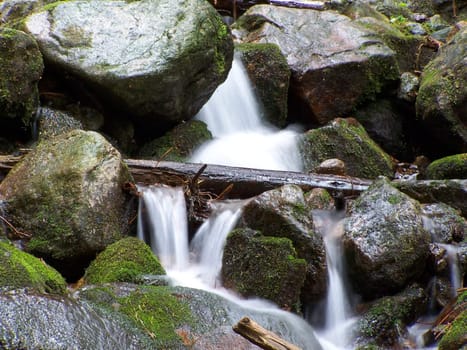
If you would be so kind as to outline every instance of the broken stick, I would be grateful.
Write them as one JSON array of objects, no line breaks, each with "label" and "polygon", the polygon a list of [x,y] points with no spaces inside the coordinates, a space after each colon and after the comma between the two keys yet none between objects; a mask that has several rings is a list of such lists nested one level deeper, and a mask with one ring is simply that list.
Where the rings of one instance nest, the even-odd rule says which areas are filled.
[{"label": "broken stick", "polygon": [[265,350],[301,350],[300,348],[284,340],[274,333],[270,331],[265,329],[251,319],[247,317],[243,317],[237,324],[233,326],[233,330],[251,342]]}]

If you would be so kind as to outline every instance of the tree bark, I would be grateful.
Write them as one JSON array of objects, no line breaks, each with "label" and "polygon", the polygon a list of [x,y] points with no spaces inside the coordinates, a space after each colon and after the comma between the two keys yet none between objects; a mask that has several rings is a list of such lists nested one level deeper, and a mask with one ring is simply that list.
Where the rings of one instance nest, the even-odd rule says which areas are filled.
[{"label": "tree bark", "polygon": [[293,184],[299,186],[305,191],[318,187],[327,189],[335,194],[356,195],[368,188],[372,181],[364,179],[336,175],[310,174],[296,172],[264,170],[216,165],[208,165],[198,174],[199,170],[205,165],[201,164],[166,162],[159,162],[155,161],[126,159],[126,163],[129,167],[136,183],[147,185],[158,183],[162,183],[173,186],[193,185],[192,180],[197,174],[196,185],[201,191],[210,192],[218,195],[222,193],[230,186],[229,197],[236,198],[248,198],[269,190],[288,184]]},{"label": "tree bark", "polygon": [[251,342],[265,350],[301,350],[300,348],[284,340],[274,333],[270,331],[265,329],[255,322],[247,317],[243,317],[237,324],[233,326],[233,330]]}]

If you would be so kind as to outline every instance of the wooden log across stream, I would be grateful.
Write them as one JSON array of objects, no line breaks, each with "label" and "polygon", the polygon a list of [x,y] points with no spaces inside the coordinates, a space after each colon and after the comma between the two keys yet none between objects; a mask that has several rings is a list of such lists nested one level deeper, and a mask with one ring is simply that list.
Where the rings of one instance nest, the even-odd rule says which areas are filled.
[{"label": "wooden log across stream", "polygon": [[[356,196],[369,187],[373,180],[359,178],[355,177],[323,174],[266,170],[214,165],[131,159],[124,159],[137,184],[141,185],[164,184],[174,186],[187,186],[195,192],[205,192],[225,198],[249,198],[269,190],[288,184],[296,185],[307,191],[313,188],[325,188],[333,195]],[[467,216],[467,179],[450,179],[448,180],[431,180],[393,181],[394,186],[411,197],[425,203],[443,202],[461,211],[462,215]],[[23,155],[0,155],[0,181],[2,175],[6,175],[11,168],[22,159]]]},{"label": "wooden log across stream", "polygon": [[189,184],[198,173],[197,185],[201,191],[206,191],[219,195],[230,185],[229,196],[233,198],[248,198],[269,190],[288,184],[294,184],[306,191],[317,187],[340,192],[346,195],[356,195],[368,188],[372,181],[364,179],[336,175],[310,174],[297,172],[265,170],[217,165],[208,165],[188,163],[162,162],[143,160],[126,159],[125,161],[130,169],[136,183],[147,185],[158,183],[173,185],[180,185]]}]

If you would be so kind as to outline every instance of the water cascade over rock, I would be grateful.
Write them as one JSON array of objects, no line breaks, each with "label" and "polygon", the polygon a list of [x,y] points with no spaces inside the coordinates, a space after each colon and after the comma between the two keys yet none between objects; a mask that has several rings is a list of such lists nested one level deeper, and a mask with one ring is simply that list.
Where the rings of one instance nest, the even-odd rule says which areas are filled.
[{"label": "water cascade over rock", "polygon": [[209,101],[201,110],[197,118],[205,122],[215,139],[204,144],[194,153],[190,160],[196,163],[207,163],[264,169],[300,171],[302,167],[297,144],[298,133],[291,128],[280,131],[261,120],[259,106],[252,89],[251,85],[240,58],[235,54],[231,70],[226,81],[217,89]]}]

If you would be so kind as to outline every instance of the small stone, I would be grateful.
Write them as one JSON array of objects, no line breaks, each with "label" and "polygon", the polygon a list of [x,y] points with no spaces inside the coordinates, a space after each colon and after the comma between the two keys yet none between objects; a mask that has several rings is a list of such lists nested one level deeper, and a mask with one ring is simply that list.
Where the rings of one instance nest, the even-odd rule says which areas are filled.
[{"label": "small stone", "polygon": [[398,92],[398,98],[402,99],[409,102],[414,102],[416,99],[417,93],[419,86],[419,77],[414,74],[410,72],[405,72],[401,74],[400,80],[400,84]]},{"label": "small stone", "polygon": [[316,173],[323,174],[327,174],[340,175],[345,176],[346,174],[346,169],[345,164],[342,160],[338,159],[328,159],[324,161],[316,168]]}]

